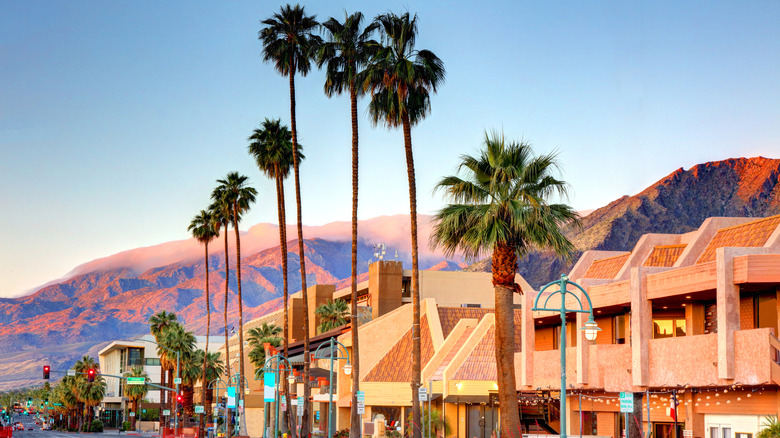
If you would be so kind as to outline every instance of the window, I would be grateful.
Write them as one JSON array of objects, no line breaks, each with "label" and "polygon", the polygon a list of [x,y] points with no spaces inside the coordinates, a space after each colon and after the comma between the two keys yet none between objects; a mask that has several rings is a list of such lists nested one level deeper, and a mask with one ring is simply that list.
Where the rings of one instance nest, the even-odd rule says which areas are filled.
[{"label": "window", "polygon": [[625,314],[619,314],[621,315],[616,315],[612,318],[613,328],[613,344],[626,344],[626,319],[627,319]]},{"label": "window", "polygon": [[146,358],[145,361],[145,365],[148,366],[160,366],[160,359],[158,358]]},{"label": "window", "polygon": [[676,317],[669,316],[665,317],[653,317],[653,339],[686,336],[686,322],[684,317]]},{"label": "window", "polygon": [[142,366],[143,362],[143,348],[127,348],[127,367],[138,367]]},{"label": "window", "polygon": [[775,291],[771,291],[771,292],[758,294],[754,296],[754,328],[773,328],[777,330],[778,315],[777,312],[777,300]]}]

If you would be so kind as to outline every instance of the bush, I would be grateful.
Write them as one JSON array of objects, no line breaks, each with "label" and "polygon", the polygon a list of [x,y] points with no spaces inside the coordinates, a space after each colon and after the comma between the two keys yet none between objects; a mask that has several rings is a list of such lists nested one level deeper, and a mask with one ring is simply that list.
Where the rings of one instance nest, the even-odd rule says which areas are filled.
[{"label": "bush", "polygon": [[93,420],[90,425],[89,431],[92,432],[103,432],[103,423],[99,420]]},{"label": "bush", "polygon": [[131,422],[129,421],[125,421],[122,423],[122,427],[121,430],[124,431],[129,431],[131,428]]},{"label": "bush", "polygon": [[388,430],[386,433],[387,437],[392,438],[402,438],[402,434],[399,431],[395,430]]},{"label": "bush", "polygon": [[159,419],[159,409],[154,408],[152,409],[146,409],[146,412],[141,412],[140,416],[140,420],[145,421],[158,421]]},{"label": "bush", "polygon": [[333,438],[348,438],[350,434],[349,432],[349,428],[345,428],[334,433]]},{"label": "bush", "polygon": [[756,438],[780,438],[780,421],[774,416],[767,416],[762,423],[762,429],[757,435],[756,433]]}]

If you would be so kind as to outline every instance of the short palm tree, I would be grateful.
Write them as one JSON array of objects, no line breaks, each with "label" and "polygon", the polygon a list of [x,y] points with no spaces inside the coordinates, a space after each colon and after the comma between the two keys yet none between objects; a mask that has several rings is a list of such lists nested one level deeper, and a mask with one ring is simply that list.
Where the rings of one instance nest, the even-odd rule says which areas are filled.
[{"label": "short palm tree", "polygon": [[[299,5],[293,6],[287,4],[271,17],[262,21],[264,28],[258,33],[263,46],[263,61],[272,62],[279,74],[289,77],[291,126],[291,137],[293,148],[293,168],[296,199],[297,227],[302,297],[304,305],[303,316],[304,344],[304,380],[308,381],[310,372],[308,302],[307,293],[305,259],[301,206],[301,197],[298,154],[297,156],[298,136],[296,118],[295,85],[294,79],[297,72],[305,77],[311,69],[311,61],[321,43],[321,38],[313,34],[319,24],[314,16],[306,15],[305,8]],[[308,436],[309,412],[307,402],[301,420],[300,436]],[[304,385],[304,400],[308,400],[310,395],[309,385]]]},{"label": "short palm tree", "polygon": [[[74,393],[77,399],[81,403],[80,412],[82,420],[82,430],[87,430],[91,416],[89,414],[89,407],[96,405],[103,397],[102,393],[96,401],[95,398],[100,392],[99,387],[102,382],[103,394],[105,391],[105,381],[99,374],[99,364],[92,358],[85,355],[75,363],[73,369],[78,373],[77,378],[72,381],[71,389]],[[90,370],[94,370],[97,372],[93,382],[88,382],[86,375]]]},{"label": "short palm tree", "polygon": [[261,326],[255,327],[248,331],[248,341],[252,348],[249,354],[249,357],[256,371],[260,369],[264,368],[266,358],[264,344],[267,343],[277,348],[282,344],[283,338],[278,336],[282,329],[274,324],[263,323]]},{"label": "short palm tree", "polygon": [[[181,375],[181,364],[186,362],[191,355],[195,348],[195,336],[190,332],[186,331],[184,327],[177,323],[172,325],[163,332],[162,332],[158,342],[158,354],[161,360],[161,363],[165,363],[169,373],[169,381],[173,381],[173,376],[174,370]],[[172,396],[170,402],[171,411],[175,411],[175,400]],[[171,352],[178,352],[179,365],[180,369],[176,369],[177,354]]]},{"label": "short palm tree", "polygon": [[460,251],[469,258],[475,258],[484,253],[492,253],[492,278],[495,295],[495,347],[499,400],[502,410],[500,430],[511,435],[520,430],[514,370],[514,326],[513,293],[520,288],[514,283],[518,256],[523,256],[531,248],[549,248],[561,256],[570,256],[573,247],[560,228],[577,220],[577,213],[568,205],[550,203],[548,199],[553,195],[566,196],[568,184],[552,175],[558,165],[555,154],[535,156],[527,143],[508,142],[502,134],[485,134],[484,146],[477,157],[462,155],[458,170],[465,176],[447,176],[436,185],[436,190],[443,190],[453,204],[447,205],[434,216],[431,244],[442,248],[448,256]]},{"label": "short palm tree", "polygon": [[756,438],[780,438],[780,422],[776,416],[768,416],[763,419],[761,426],[763,428],[756,434]]},{"label": "short palm tree", "polygon": [[205,407],[205,418],[211,418],[212,413],[213,391],[213,387],[211,387],[211,383],[222,375],[225,371],[224,363],[220,357],[220,352],[207,353],[205,362],[206,364],[206,377],[203,384],[205,389],[205,399],[204,403]]},{"label": "short palm tree", "polygon": [[[159,345],[162,332],[166,330],[171,326],[178,323],[177,317],[175,313],[163,310],[149,317],[150,331],[155,338],[155,340]],[[161,362],[161,386],[166,386],[171,387],[171,382],[167,379],[169,370],[165,365],[171,364],[166,360],[168,352],[163,349],[157,348]],[[161,402],[164,407],[168,403],[169,391],[161,391]],[[159,409],[159,424],[164,424],[163,410]]]},{"label": "short palm tree", "polygon": [[337,298],[336,300],[329,300],[325,303],[320,305],[315,311],[315,314],[320,317],[320,323],[317,328],[317,333],[323,333],[347,324],[349,316],[349,308],[346,302]]},{"label": "short palm tree", "polygon": [[[206,334],[207,340],[210,335],[210,311],[211,305],[209,289],[209,255],[208,246],[211,241],[218,237],[219,230],[217,221],[211,211],[203,210],[195,216],[188,227],[194,238],[204,245],[205,253],[205,305],[207,312],[207,330]],[[205,347],[204,361],[208,353],[208,340]],[[203,379],[205,382],[205,361],[202,368],[204,374]]]},{"label": "short palm tree", "polygon": [[364,93],[364,88],[357,82],[358,74],[368,63],[371,57],[380,46],[370,38],[379,25],[375,22],[362,29],[363,14],[359,11],[348,16],[345,11],[345,17],[343,23],[332,17],[321,24],[327,35],[327,41],[321,45],[318,55],[318,63],[320,67],[326,65],[326,80],[324,88],[328,97],[348,91],[350,99],[352,135],[352,235],[351,262],[351,310],[353,358],[352,392],[353,396],[350,423],[351,438],[359,438],[360,420],[356,409],[357,403],[356,397],[359,390],[359,339],[357,327],[357,247],[358,225],[357,221],[359,168],[359,144],[357,106],[357,98]]},{"label": "short palm tree", "polygon": [[[392,13],[378,15],[375,20],[379,26],[383,45],[374,56],[370,64],[358,79],[365,89],[370,89],[372,95],[368,110],[374,124],[383,124],[390,128],[402,128],[403,132],[410,200],[412,269],[411,287],[413,308],[412,392],[416,394],[420,385],[421,371],[419,280],[417,225],[416,183],[411,134],[411,127],[423,119],[430,111],[430,95],[444,82],[445,72],[443,63],[432,51],[415,49],[417,30],[417,16],[410,16],[408,12],[400,16]],[[420,407],[418,399],[414,396],[412,409],[414,424],[420,424]],[[420,438],[420,428],[414,428],[414,438]]]},{"label": "short palm tree", "polygon": [[[139,401],[147,395],[148,391],[148,386],[144,385],[126,385],[124,387],[124,395],[132,400],[132,412],[136,412],[136,416],[131,417],[131,429],[136,430],[136,417],[139,415],[138,406]],[[134,367],[128,372],[124,373],[124,377],[142,377],[145,379],[149,377],[142,367]]]}]

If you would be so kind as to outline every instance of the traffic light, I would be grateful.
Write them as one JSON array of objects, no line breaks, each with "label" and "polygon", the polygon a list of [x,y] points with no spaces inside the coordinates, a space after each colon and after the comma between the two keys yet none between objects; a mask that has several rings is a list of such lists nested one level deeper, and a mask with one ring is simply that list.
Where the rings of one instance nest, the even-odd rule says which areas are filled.
[{"label": "traffic light", "polygon": [[183,402],[183,397],[181,393],[178,393],[176,399],[178,404],[181,405]]},{"label": "traffic light", "polygon": [[89,369],[87,373],[87,378],[88,382],[94,382],[96,373],[95,369]]},{"label": "traffic light", "polygon": [[44,365],[43,368],[43,379],[48,380],[50,379],[50,366],[48,365]]},{"label": "traffic light", "polygon": [[49,401],[47,396],[44,400],[44,404],[47,405],[49,404]]}]

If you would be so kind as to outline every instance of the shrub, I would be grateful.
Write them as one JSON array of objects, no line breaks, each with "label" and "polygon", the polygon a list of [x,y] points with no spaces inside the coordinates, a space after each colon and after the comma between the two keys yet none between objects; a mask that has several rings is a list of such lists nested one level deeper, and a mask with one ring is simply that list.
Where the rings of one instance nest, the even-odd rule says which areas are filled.
[{"label": "shrub", "polygon": [[767,416],[762,423],[762,430],[757,433],[755,438],[780,438],[780,422],[777,417],[773,416]]},{"label": "shrub", "polygon": [[399,431],[395,430],[388,430],[386,433],[387,437],[392,438],[402,438],[402,434]]},{"label": "shrub", "polygon": [[90,425],[89,431],[92,432],[103,432],[103,423],[99,420],[93,420]]},{"label": "shrub", "polygon": [[348,438],[350,433],[349,432],[349,428],[345,428],[334,433],[333,438]]},{"label": "shrub", "polygon": [[129,421],[125,421],[122,423],[122,427],[121,430],[124,431],[129,431],[131,428],[131,422]]}]

